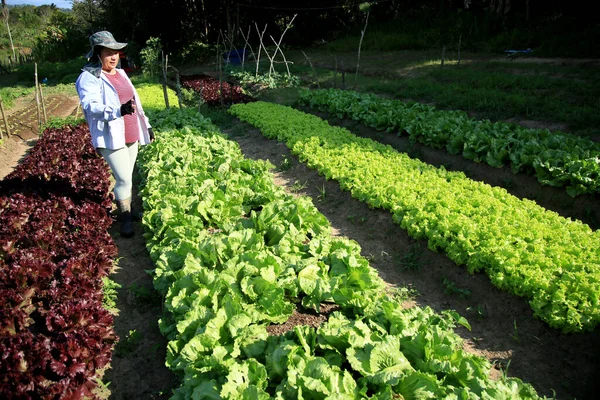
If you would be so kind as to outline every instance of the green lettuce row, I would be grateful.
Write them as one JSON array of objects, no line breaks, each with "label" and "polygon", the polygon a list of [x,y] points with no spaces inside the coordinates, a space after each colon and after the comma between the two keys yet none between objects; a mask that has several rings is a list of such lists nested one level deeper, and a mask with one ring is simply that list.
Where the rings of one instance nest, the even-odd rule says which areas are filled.
[{"label": "green lettuce row", "polygon": [[546,129],[531,129],[508,123],[471,119],[463,111],[441,111],[432,106],[418,103],[408,104],[399,100],[384,99],[372,94],[332,89],[301,90],[299,103],[319,110],[328,112],[340,118],[351,118],[376,129],[401,134],[405,131],[411,139],[435,148],[446,148],[450,154],[462,154],[465,158],[480,162],[485,162],[494,167],[510,166],[514,173],[521,172],[535,175],[542,184],[559,187],[566,187],[566,191],[573,197],[579,194],[600,192],[600,145],[586,139],[558,132],[551,132]]},{"label": "green lettuce row", "polygon": [[[142,100],[142,104],[146,112],[153,110],[161,110],[165,108],[165,103],[164,90],[160,84],[145,82],[135,83],[137,93]],[[178,99],[175,91],[171,88],[167,88],[167,94],[170,107],[178,107]]]},{"label": "green lettuce row", "polygon": [[528,299],[535,314],[551,326],[567,332],[593,329],[600,319],[600,233],[580,222],[564,218],[539,206],[535,202],[516,198],[503,189],[468,179],[464,174],[430,166],[373,140],[360,138],[344,129],[331,126],[319,118],[291,108],[262,102],[245,105],[236,105],[229,110],[232,114],[262,130],[265,136],[284,141],[292,151],[311,167],[317,169],[328,179],[335,179],[356,198],[373,206],[390,210],[395,220],[416,239],[428,239],[431,250],[443,250],[457,264],[466,264],[470,273],[484,270],[497,287]]},{"label": "green lettuce row", "polygon": [[[201,399],[205,398],[392,399],[401,395],[406,399],[471,398],[539,398],[533,389],[515,377],[494,381],[489,379],[490,364],[485,359],[464,352],[460,338],[452,330],[456,322],[468,326],[454,311],[438,315],[428,308],[403,309],[400,301],[385,293],[383,282],[360,254],[360,247],[350,240],[332,237],[329,224],[306,197],[294,198],[273,184],[269,163],[244,159],[238,147],[215,132],[209,121],[198,118],[197,128],[159,131],[157,141],[142,150],[140,160],[144,178],[141,192],[144,203],[147,246],[156,267],[153,272],[155,288],[165,296],[165,316],[160,322],[161,331],[169,338],[167,365],[182,375],[182,386],[174,392],[174,399]],[[336,303],[341,307],[318,329],[300,326],[282,336],[269,336],[267,325],[286,321],[298,304],[317,310],[322,302]],[[182,111],[170,111],[177,117]]]}]

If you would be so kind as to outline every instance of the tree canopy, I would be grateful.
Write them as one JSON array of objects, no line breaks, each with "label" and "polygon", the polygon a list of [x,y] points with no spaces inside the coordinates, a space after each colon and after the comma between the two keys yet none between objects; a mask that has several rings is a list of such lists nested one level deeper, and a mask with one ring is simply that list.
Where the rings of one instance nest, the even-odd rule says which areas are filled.
[{"label": "tree canopy", "polygon": [[[266,29],[265,38],[278,37],[295,15],[294,23],[285,36],[286,46],[306,46],[316,42],[329,41],[348,31],[359,30],[364,23],[364,9],[369,8],[372,29],[379,23],[386,24],[393,32],[413,35],[433,47],[461,37],[465,48],[486,41],[496,41],[498,46],[521,46],[536,47],[549,42],[565,51],[570,47],[583,56],[598,55],[599,48],[589,39],[600,32],[599,24],[590,9],[591,5],[575,5],[557,0],[285,0],[72,0],[72,10],[58,10],[55,5],[37,7],[29,6],[13,6],[8,18],[14,42],[24,47],[35,47],[39,54],[56,59],[86,54],[87,48],[87,36],[99,30],[110,30],[118,40],[130,42],[130,49],[139,50],[150,37],[159,38],[163,49],[174,54],[189,54],[191,50],[213,45],[225,36],[234,40],[236,46],[243,44],[243,35],[250,31],[251,42],[258,40],[257,29]],[[7,27],[3,24],[0,34],[0,50],[8,48]]]}]

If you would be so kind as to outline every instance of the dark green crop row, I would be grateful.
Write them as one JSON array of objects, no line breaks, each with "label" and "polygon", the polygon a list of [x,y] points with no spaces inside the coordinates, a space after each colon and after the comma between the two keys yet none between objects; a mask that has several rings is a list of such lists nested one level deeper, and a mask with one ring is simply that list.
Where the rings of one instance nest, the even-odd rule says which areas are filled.
[{"label": "dark green crop row", "polygon": [[325,90],[302,90],[299,102],[319,110],[328,112],[339,118],[349,118],[363,123],[375,129],[396,132],[400,135],[407,134],[411,139],[435,148],[445,148],[450,154],[462,154],[465,158],[479,162],[484,162],[494,167],[509,165],[514,173],[521,172],[535,175],[542,184],[559,187],[566,187],[566,191],[573,197],[582,193],[600,193],[600,145],[586,139],[558,132],[551,132],[545,129],[530,129],[514,124],[473,119],[461,111],[441,111],[432,106],[419,103],[410,104],[397,100],[385,99],[372,94],[332,89]]}]

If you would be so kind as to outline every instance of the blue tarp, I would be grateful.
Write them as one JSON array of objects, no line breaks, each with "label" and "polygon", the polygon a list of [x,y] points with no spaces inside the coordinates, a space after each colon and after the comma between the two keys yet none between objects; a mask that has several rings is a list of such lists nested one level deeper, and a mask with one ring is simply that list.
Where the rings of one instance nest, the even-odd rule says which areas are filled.
[{"label": "blue tarp", "polygon": [[530,49],[526,49],[524,50],[505,50],[505,53],[513,54],[518,53],[530,53],[534,51]]},{"label": "blue tarp", "polygon": [[243,58],[245,61],[247,58],[247,51],[244,49],[236,49],[225,53],[223,53],[223,59],[227,61],[228,59],[230,64],[241,64]]}]

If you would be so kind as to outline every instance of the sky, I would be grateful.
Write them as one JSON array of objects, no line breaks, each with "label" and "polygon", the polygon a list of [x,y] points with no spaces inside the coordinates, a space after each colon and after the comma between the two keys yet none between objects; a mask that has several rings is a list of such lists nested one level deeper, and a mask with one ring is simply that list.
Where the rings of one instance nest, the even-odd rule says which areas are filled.
[{"label": "sky", "polygon": [[70,9],[72,5],[69,0],[6,0],[6,5],[33,5],[37,6],[55,4],[59,8],[65,8]]}]

